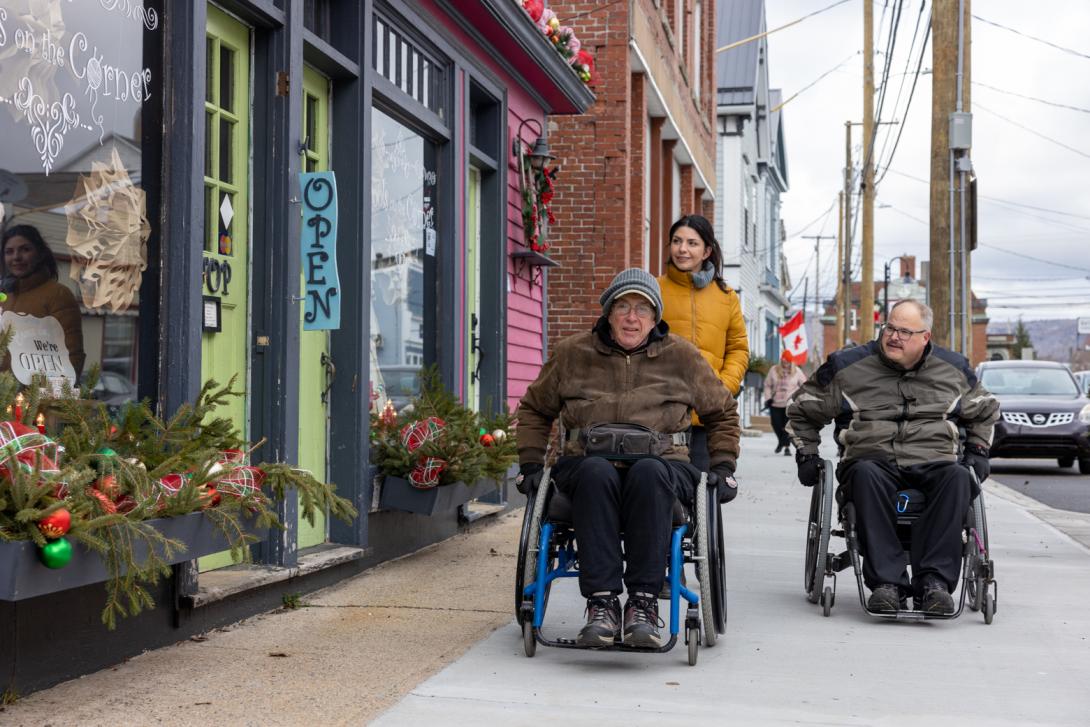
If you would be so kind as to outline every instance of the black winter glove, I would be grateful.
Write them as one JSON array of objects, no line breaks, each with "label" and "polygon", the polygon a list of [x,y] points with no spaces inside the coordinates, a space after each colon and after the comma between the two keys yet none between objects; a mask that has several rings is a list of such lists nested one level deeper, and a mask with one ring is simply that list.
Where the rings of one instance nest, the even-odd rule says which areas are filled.
[{"label": "black winter glove", "polygon": [[738,492],[738,484],[734,477],[734,467],[728,464],[724,463],[711,467],[711,473],[715,477],[709,478],[709,485],[715,485],[717,481],[718,493],[718,497],[721,504],[729,502],[735,498]]},{"label": "black winter glove", "polygon": [[962,461],[965,465],[972,468],[976,474],[978,481],[982,483],[990,475],[990,462],[987,450],[977,445],[967,445],[964,449]]},{"label": "black winter glove", "polygon": [[821,459],[818,454],[807,454],[797,453],[796,458],[799,482],[806,487],[812,487],[819,483]]},{"label": "black winter glove", "polygon": [[520,472],[515,481],[515,485],[517,489],[521,494],[526,495],[536,490],[540,483],[542,478],[544,468],[541,463],[525,463],[520,465]]},{"label": "black winter glove", "polygon": [[773,400],[774,399],[770,398],[766,400],[765,401],[763,407],[765,409],[771,409],[773,401]]}]

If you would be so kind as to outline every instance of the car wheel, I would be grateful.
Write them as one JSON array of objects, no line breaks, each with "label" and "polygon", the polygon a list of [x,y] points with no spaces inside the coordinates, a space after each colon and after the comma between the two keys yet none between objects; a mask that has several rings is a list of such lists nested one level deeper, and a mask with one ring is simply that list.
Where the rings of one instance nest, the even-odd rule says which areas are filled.
[{"label": "car wheel", "polygon": [[1080,474],[1090,475],[1090,458],[1079,458],[1078,462],[1078,466]]},{"label": "car wheel", "polygon": [[1063,457],[1059,457],[1057,461],[1060,468],[1068,468],[1072,467],[1075,463],[1075,457],[1071,456],[1067,456]]}]

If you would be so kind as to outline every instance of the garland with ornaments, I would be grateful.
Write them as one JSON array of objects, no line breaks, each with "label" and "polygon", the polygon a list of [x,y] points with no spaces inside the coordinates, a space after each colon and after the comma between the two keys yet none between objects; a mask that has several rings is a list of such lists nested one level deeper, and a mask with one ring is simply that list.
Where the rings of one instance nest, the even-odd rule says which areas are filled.
[{"label": "garland with ornaments", "polygon": [[466,408],[443,386],[437,368],[431,367],[420,373],[420,392],[399,413],[389,400],[371,413],[372,460],[385,475],[402,478],[418,489],[429,489],[459,482],[472,483],[481,478],[503,481],[508,469],[518,460],[512,418],[505,412],[493,415],[485,415]]},{"label": "garland with ornaments", "polygon": [[515,0],[527,13],[553,47],[571,66],[580,79],[587,85],[593,85],[597,79],[593,56],[586,50],[582,48],[582,44],[571,27],[563,26],[553,10],[545,6],[544,0]]},{"label": "garland with ornaments", "polygon": [[[215,413],[240,392],[208,380],[195,402],[181,406],[169,420],[156,417],[147,402],[126,404],[115,418],[103,403],[89,399],[98,373],[93,370],[81,390],[67,387],[61,397],[45,396],[44,379],[34,381],[24,391],[9,371],[0,375],[0,541],[31,541],[37,546],[42,567],[60,569],[71,563],[75,543],[101,556],[108,574],[102,621],[112,630],[118,617],[130,616],[155,605],[148,587],[170,573],[169,559],[185,550],[186,544],[164,536],[151,520],[201,511],[224,536],[236,561],[247,560],[254,531],[282,527],[273,508],[292,488],[299,493],[300,509],[311,524],[321,511],[350,522],[358,513],[349,501],[337,496],[332,485],[320,482],[312,474],[283,463],[249,464],[254,448],[244,443],[232,421]],[[0,351],[5,351],[12,337],[9,329],[0,334]]]}]

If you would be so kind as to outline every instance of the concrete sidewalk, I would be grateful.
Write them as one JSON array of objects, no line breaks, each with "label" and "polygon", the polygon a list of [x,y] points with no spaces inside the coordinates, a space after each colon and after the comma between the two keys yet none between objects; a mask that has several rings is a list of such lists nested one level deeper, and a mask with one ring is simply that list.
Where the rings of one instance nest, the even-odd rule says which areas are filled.
[{"label": "concrete sidewalk", "polygon": [[[702,649],[697,667],[687,667],[683,646],[663,656],[559,650],[540,647],[534,659],[523,656],[520,632],[513,622],[498,630],[382,716],[378,724],[538,724],[548,721],[575,725],[679,723],[713,724],[982,725],[1086,725],[1090,719],[1090,618],[1084,605],[1090,598],[1090,551],[1036,516],[1001,487],[988,485],[989,526],[999,585],[999,605],[994,624],[986,627],[980,614],[967,611],[956,621],[919,623],[879,622],[861,611],[851,571],[840,573],[837,603],[829,619],[805,600],[802,590],[805,524],[809,493],[797,484],[793,459],[772,454],[774,439],[767,436],[745,440],[739,474],[744,490],[725,510],[730,616],[727,633],[714,649]],[[582,622],[583,602],[572,582],[554,584],[546,625],[556,633],[574,633]]]}]

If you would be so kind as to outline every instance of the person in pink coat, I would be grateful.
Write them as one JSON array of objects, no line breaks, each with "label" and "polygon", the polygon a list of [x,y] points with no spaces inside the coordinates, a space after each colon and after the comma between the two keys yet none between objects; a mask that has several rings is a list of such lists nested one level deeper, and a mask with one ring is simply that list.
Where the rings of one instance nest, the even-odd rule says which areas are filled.
[{"label": "person in pink coat", "polygon": [[765,379],[763,391],[766,406],[770,411],[771,424],[778,439],[777,453],[783,451],[785,456],[791,456],[789,440],[786,430],[786,408],[792,396],[806,381],[806,377],[798,366],[794,364],[788,352],[783,351],[780,363],[771,367]]}]

